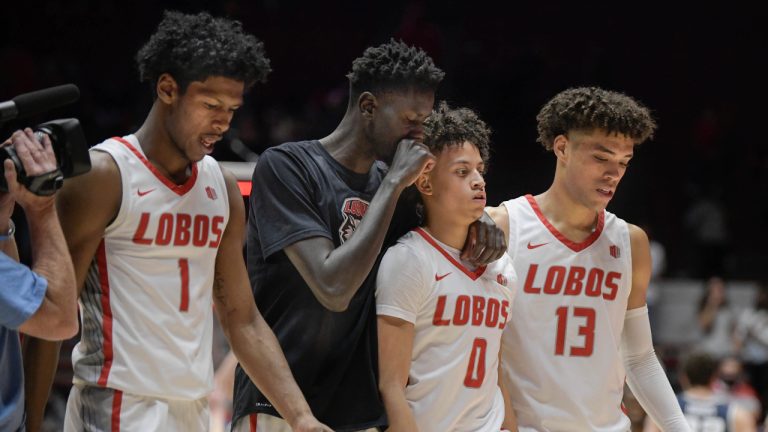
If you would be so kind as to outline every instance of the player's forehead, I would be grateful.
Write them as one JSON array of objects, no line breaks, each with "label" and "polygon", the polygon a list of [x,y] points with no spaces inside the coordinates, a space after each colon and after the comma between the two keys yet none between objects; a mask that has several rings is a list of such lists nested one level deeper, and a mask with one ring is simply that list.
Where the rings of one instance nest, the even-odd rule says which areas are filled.
[{"label": "player's forehead", "polygon": [[241,105],[243,101],[243,96],[245,89],[245,85],[243,81],[223,76],[210,76],[201,81],[192,81],[187,88],[187,93],[191,96],[215,99],[223,103],[234,105]]},{"label": "player's forehead", "polygon": [[377,93],[377,97],[381,103],[389,106],[399,112],[409,112],[418,115],[419,118],[426,119],[431,113],[434,105],[435,91],[409,87],[385,90]]},{"label": "player's forehead", "polygon": [[482,156],[478,147],[470,141],[465,140],[461,142],[447,144],[437,153],[437,158],[447,164],[454,165],[454,164],[479,165],[483,165],[484,163]]},{"label": "player's forehead", "polygon": [[568,132],[568,138],[586,151],[597,151],[603,153],[625,157],[632,157],[634,152],[635,140],[625,134],[618,132],[607,132],[602,129],[592,129],[590,130],[573,130]]}]

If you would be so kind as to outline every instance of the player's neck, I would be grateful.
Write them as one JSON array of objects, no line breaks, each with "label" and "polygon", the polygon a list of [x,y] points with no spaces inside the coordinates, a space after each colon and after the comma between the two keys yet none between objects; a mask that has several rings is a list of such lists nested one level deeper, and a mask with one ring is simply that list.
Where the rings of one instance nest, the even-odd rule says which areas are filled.
[{"label": "player's neck", "polygon": [[437,217],[431,217],[427,215],[424,227],[435,239],[455,249],[462,250],[467,237],[469,226],[466,224],[458,224],[445,218]]},{"label": "player's neck", "polygon": [[321,143],[328,153],[337,161],[345,167],[354,172],[363,174],[368,173],[376,159],[367,142],[364,134],[360,127],[360,122],[354,118],[354,113],[348,112],[333,132],[320,140]]},{"label": "player's neck", "polygon": [[[587,233],[588,236],[595,228],[598,218],[597,210],[584,206],[570,196],[564,187],[555,182],[547,191],[535,197],[537,203],[542,213],[552,225],[565,235],[570,238],[570,233]],[[580,240],[571,237],[571,240]]]},{"label": "player's neck", "polygon": [[172,181],[178,184],[184,183],[190,174],[191,170],[190,162],[184,157],[173,143],[170,135],[164,126],[161,117],[157,104],[153,104],[151,111],[135,135],[143,152],[146,157],[160,173]]}]

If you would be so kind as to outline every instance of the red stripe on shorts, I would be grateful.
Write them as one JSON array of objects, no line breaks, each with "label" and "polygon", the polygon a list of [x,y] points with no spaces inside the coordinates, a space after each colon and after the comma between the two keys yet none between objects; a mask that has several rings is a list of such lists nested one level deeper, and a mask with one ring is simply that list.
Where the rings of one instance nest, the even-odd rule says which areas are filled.
[{"label": "red stripe on shorts", "polygon": [[106,386],[113,359],[112,332],[112,313],[110,303],[110,291],[107,267],[104,241],[103,238],[99,245],[97,253],[97,261],[101,291],[102,317],[103,348],[104,360],[100,376],[97,382],[100,386]]},{"label": "red stripe on shorts", "polygon": [[112,409],[111,428],[112,432],[119,432],[120,428],[120,417],[122,397],[122,391],[118,390],[114,390],[113,403]]},{"label": "red stripe on shorts", "polygon": [[250,428],[250,432],[256,432],[257,430],[257,414],[250,414],[249,417]]}]

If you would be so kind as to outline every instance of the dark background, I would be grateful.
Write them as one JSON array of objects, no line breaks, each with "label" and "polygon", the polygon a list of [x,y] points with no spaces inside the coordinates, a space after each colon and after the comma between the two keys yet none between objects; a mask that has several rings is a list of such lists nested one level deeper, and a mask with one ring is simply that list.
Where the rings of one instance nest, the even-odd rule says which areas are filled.
[{"label": "dark background", "polygon": [[[274,69],[266,85],[257,85],[234,120],[232,133],[256,153],[283,141],[325,137],[341,118],[346,102],[346,71],[366,47],[396,37],[425,48],[448,74],[437,96],[476,109],[494,130],[491,169],[488,175],[489,204],[548,188],[554,168],[554,158],[535,142],[537,110],[556,93],[571,86],[595,85],[629,94],[650,107],[660,126],[655,139],[640,146],[609,210],[642,227],[667,248],[668,276],[701,278],[712,272],[739,279],[765,279],[768,256],[764,226],[768,218],[768,153],[765,142],[766,107],[765,72],[767,45],[766,14],[734,3],[713,6],[616,2],[612,5],[504,2],[506,6],[477,0],[454,5],[444,1],[317,2],[285,1],[135,1],[3,1],[0,17],[0,100],[7,100],[21,93],[68,82],[78,84],[82,94],[78,104],[23,123],[7,124],[1,132],[6,137],[13,128],[48,119],[75,116],[81,120],[90,144],[136,131],[152,104],[148,86],[139,83],[133,57],[160,21],[164,8],[195,12],[203,10],[241,20],[247,30],[263,40]],[[222,141],[215,154],[221,160],[243,160]],[[703,203],[704,221],[685,223],[688,211]],[[695,227],[705,233],[716,233],[714,240],[695,234]]]}]

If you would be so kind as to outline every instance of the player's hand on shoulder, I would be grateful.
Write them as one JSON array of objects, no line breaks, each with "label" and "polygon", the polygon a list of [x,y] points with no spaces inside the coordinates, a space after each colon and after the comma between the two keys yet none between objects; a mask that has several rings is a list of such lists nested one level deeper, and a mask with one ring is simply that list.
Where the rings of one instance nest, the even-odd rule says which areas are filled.
[{"label": "player's hand on shoulder", "polygon": [[495,224],[493,220],[488,214],[484,212],[482,217],[470,225],[466,242],[462,251],[461,258],[477,266],[488,264],[501,258],[507,249],[505,232]]},{"label": "player's hand on shoulder", "polygon": [[435,163],[435,157],[424,144],[412,139],[404,139],[399,142],[388,176],[391,176],[400,186],[404,188],[414,183],[422,172],[428,172]]}]

